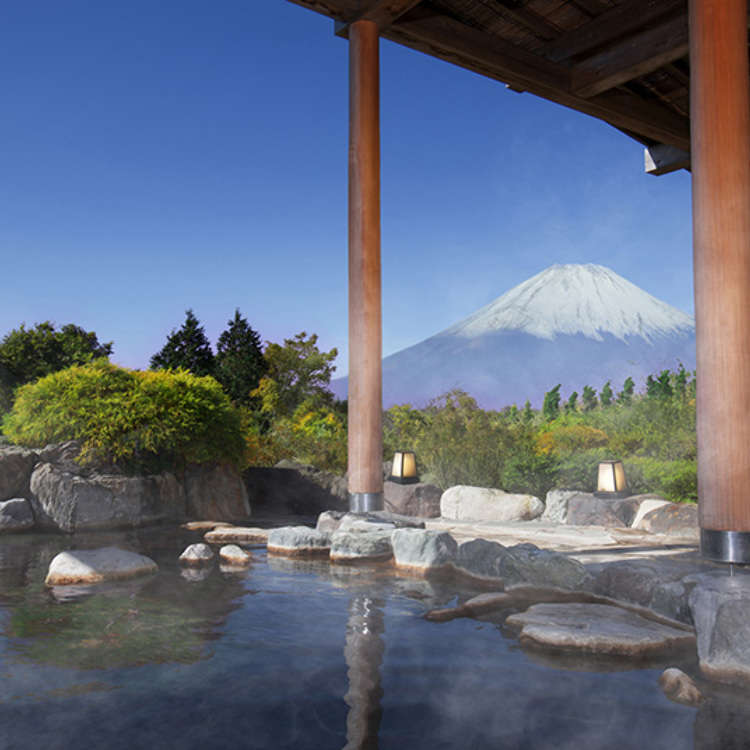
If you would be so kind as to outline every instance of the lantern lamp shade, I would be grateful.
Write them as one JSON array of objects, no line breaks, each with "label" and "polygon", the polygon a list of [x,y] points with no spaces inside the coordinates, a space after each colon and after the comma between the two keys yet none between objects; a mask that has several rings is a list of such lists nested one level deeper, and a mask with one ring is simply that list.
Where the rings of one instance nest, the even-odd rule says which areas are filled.
[{"label": "lantern lamp shade", "polygon": [[607,460],[599,463],[596,496],[605,498],[626,497],[628,493],[623,464],[618,460]]},{"label": "lantern lamp shade", "polygon": [[410,451],[396,451],[394,455],[392,470],[389,480],[395,482],[402,484],[415,483],[419,481],[417,473],[415,452]]}]

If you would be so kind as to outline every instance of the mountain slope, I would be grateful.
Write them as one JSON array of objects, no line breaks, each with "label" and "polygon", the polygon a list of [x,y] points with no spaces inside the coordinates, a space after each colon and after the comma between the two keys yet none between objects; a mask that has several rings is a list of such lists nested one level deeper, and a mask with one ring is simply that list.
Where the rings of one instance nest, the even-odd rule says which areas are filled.
[{"label": "mountain slope", "polygon": [[[609,379],[617,390],[628,375],[640,386],[647,375],[682,363],[691,370],[695,365],[694,321],[689,315],[653,297],[604,266],[568,264],[552,266],[514,288],[461,321],[434,336],[383,359],[383,391],[385,408],[395,403],[425,404],[428,400],[455,387],[471,393],[485,408],[499,408],[512,403],[523,404],[527,398],[538,407],[546,391],[560,382],[564,396],[589,384],[598,389]],[[333,382],[334,392],[342,398],[347,389],[345,378]]]}]

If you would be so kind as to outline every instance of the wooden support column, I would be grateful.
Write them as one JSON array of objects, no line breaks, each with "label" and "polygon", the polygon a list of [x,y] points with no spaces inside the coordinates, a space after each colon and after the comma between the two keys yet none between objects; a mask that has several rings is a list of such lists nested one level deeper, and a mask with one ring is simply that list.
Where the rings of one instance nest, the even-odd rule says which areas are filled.
[{"label": "wooden support column", "polygon": [[690,0],[691,126],[695,295],[697,350],[697,387],[698,487],[702,553],[706,558],[728,562],[750,563],[750,110],[747,35],[747,0]]},{"label": "wooden support column", "polygon": [[383,509],[382,443],[382,366],[380,228],[380,144],[379,121],[379,39],[377,23],[369,20],[359,20],[349,26],[350,63],[349,222],[349,367],[348,390],[348,459],[350,507],[353,511]]}]

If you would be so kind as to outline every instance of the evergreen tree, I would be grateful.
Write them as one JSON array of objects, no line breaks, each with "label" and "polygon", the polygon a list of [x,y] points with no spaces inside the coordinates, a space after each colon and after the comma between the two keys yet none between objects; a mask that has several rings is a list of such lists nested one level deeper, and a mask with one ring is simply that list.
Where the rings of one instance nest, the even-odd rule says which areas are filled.
[{"label": "evergreen tree", "polygon": [[611,381],[607,381],[602,388],[600,394],[600,402],[603,407],[607,407],[611,405],[613,400],[613,392],[611,386]]},{"label": "evergreen tree", "polygon": [[678,396],[680,400],[684,401],[687,394],[687,372],[681,362],[679,368],[674,377],[674,393]]},{"label": "evergreen tree", "polygon": [[617,402],[624,405],[629,405],[632,401],[634,390],[634,381],[629,375],[623,383],[623,390],[617,394]]},{"label": "evergreen tree", "polygon": [[598,402],[596,392],[596,390],[586,384],[583,389],[582,399],[584,411],[591,411],[596,408]]},{"label": "evergreen tree", "polygon": [[560,391],[561,384],[558,384],[545,394],[542,410],[542,413],[545,420],[550,421],[554,419],[559,415]]},{"label": "evergreen tree", "polygon": [[575,413],[577,410],[577,404],[578,394],[575,390],[570,396],[568,400],[565,405],[565,409],[566,413]]},{"label": "evergreen tree", "polygon": [[157,353],[151,357],[150,364],[151,369],[173,369],[184,368],[198,376],[214,375],[215,363],[214,356],[204,330],[193,313],[192,309],[187,309],[185,322],[179,330],[172,330],[164,347]]},{"label": "evergreen tree", "polygon": [[673,394],[672,388],[670,382],[671,374],[669,370],[663,370],[657,378],[649,375],[646,382],[646,394],[648,398],[653,398],[665,400],[670,398]]},{"label": "evergreen tree", "polygon": [[240,310],[236,309],[234,318],[228,322],[228,328],[220,335],[217,345],[215,376],[232,400],[240,404],[247,404],[251,402],[251,392],[256,388],[268,368],[262,352],[260,337],[250,326],[245,318],[240,315]]},{"label": "evergreen tree", "polygon": [[533,411],[531,405],[530,400],[526,399],[523,410],[521,414],[522,421],[527,424],[531,422],[533,418]]}]

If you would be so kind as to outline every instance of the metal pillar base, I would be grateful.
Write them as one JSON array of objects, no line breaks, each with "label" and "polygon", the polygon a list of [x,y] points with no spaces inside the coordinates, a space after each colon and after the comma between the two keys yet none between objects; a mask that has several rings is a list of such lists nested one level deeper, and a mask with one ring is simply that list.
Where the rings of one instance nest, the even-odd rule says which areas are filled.
[{"label": "metal pillar base", "polygon": [[727,563],[750,564],[750,532],[743,532],[705,529],[700,529],[700,537],[701,555],[708,560]]},{"label": "metal pillar base", "polygon": [[384,499],[382,491],[375,493],[349,493],[349,506],[350,512],[363,512],[380,511],[384,509]]}]

